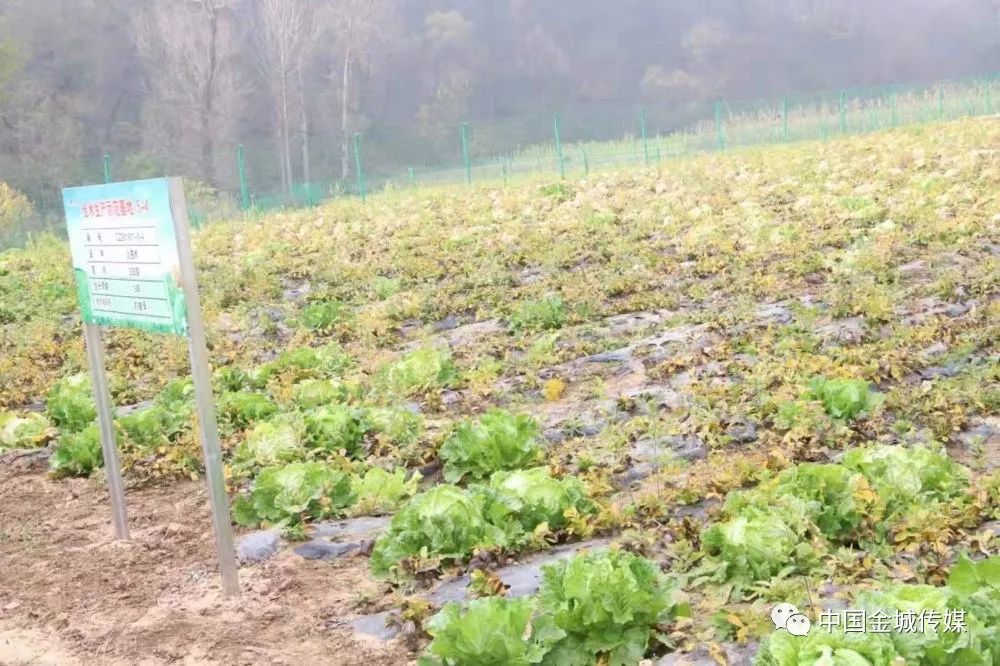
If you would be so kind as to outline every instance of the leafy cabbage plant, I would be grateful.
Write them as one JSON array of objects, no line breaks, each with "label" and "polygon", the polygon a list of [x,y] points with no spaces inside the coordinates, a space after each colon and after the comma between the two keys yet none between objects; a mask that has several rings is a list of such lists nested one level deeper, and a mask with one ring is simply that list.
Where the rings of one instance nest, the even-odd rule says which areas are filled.
[{"label": "leafy cabbage plant", "polygon": [[49,460],[50,471],[55,477],[78,476],[88,476],[96,469],[103,466],[103,455],[99,429],[96,424],[76,433],[65,433],[61,435]]},{"label": "leafy cabbage plant", "polygon": [[224,392],[219,398],[217,404],[217,412],[220,418],[220,426],[226,431],[242,430],[253,424],[270,418],[278,412],[278,407],[271,399],[261,393],[242,391]]},{"label": "leafy cabbage plant", "polygon": [[880,403],[881,397],[871,391],[869,383],[865,381],[845,378],[829,379],[817,377],[810,382],[810,388],[805,397],[820,402],[829,416],[833,419],[840,421],[850,421],[863,413],[868,413]]},{"label": "leafy cabbage plant", "polygon": [[886,634],[868,633],[846,633],[842,630],[830,631],[814,627],[806,637],[794,636],[784,629],[777,630],[765,640],[753,663],[757,666],[897,666],[897,654],[891,639]]},{"label": "leafy cabbage plant", "polygon": [[236,366],[223,366],[216,369],[213,375],[213,385],[216,391],[220,393],[243,391],[252,388],[249,373],[245,370]]},{"label": "leafy cabbage plant", "polygon": [[509,599],[497,597],[472,600],[465,609],[455,602],[449,602],[426,624],[426,629],[433,638],[418,666],[524,666],[541,663],[554,644],[567,634],[556,626],[549,615],[536,615],[534,600],[529,598]]},{"label": "leafy cabbage plant", "polygon": [[248,526],[271,525],[288,525],[340,515],[348,507],[352,505],[356,497],[352,489],[350,477],[347,473],[318,462],[297,462],[286,465],[266,468],[258,476],[250,492],[237,497],[233,505],[233,514],[237,523]]},{"label": "leafy cabbage plant", "polygon": [[20,417],[13,413],[0,412],[0,451],[10,448],[33,448],[42,444],[47,437],[50,427],[49,421],[42,414],[28,413],[24,416]]},{"label": "leafy cabbage plant", "polygon": [[[881,612],[892,617],[896,612],[937,613],[941,622],[936,626],[924,626],[922,631],[893,632],[890,636],[897,652],[908,663],[932,666],[959,664],[971,666],[990,666],[1000,660],[1000,555],[975,563],[963,556],[950,570],[947,586],[894,584],[859,595],[856,605],[866,609],[870,613]],[[964,631],[950,631],[941,616],[946,610],[963,612]]]},{"label": "leafy cabbage plant", "polygon": [[303,328],[317,331],[321,333],[330,333],[342,319],[344,315],[344,305],[337,301],[321,301],[309,305],[302,310],[299,319],[299,323]]},{"label": "leafy cabbage plant", "polygon": [[840,465],[831,464],[801,463],[781,472],[772,484],[766,485],[760,489],[767,503],[781,503],[779,498],[791,496],[805,503],[807,515],[825,536],[836,541],[847,542],[856,540],[860,535],[862,527],[879,518],[878,498],[871,489],[865,477]]},{"label": "leafy cabbage plant", "polygon": [[884,445],[856,448],[844,454],[841,464],[848,469],[862,474],[869,482],[886,504],[888,513],[900,512],[915,504],[949,499],[962,493],[968,485],[968,476],[964,468],[939,448],[924,446],[909,447]]},{"label": "leafy cabbage plant", "polygon": [[772,578],[788,566],[794,571],[798,562],[810,554],[811,546],[802,540],[803,524],[807,509],[799,503],[785,502],[779,507],[764,508],[748,506],[729,519],[711,525],[702,532],[701,539],[704,551],[722,563],[721,580],[757,581]]},{"label": "leafy cabbage plant", "polygon": [[539,467],[534,469],[495,473],[491,478],[489,486],[472,486],[470,492],[481,493],[485,515],[490,522],[504,530],[511,542],[516,542],[544,523],[553,531],[564,528],[567,523],[566,514],[572,509],[579,515],[596,514],[596,506],[588,497],[580,480],[570,477],[558,479],[551,476],[547,468]]},{"label": "leafy cabbage plant", "polygon": [[543,567],[541,587],[538,594],[541,611],[552,617],[556,626],[567,634],[556,644],[544,662],[568,666],[588,666],[596,661],[597,655],[605,655],[608,666],[634,665],[644,657],[655,627],[673,618],[679,609],[675,603],[676,587],[652,561],[627,552],[609,549],[580,555]]},{"label": "leafy cabbage plant", "polygon": [[304,414],[305,434],[305,443],[311,448],[319,449],[331,452],[345,451],[349,456],[358,457],[363,453],[364,436],[368,428],[364,416],[364,411],[344,405],[330,405],[312,410]]},{"label": "leafy cabbage plant", "polygon": [[953,594],[952,603],[965,610],[975,619],[975,623],[981,626],[979,630],[979,639],[984,651],[988,651],[995,663],[1000,662],[1000,554],[974,563],[963,555],[949,572],[948,585]]},{"label": "leafy cabbage plant", "polygon": [[531,301],[522,301],[516,310],[511,314],[510,321],[512,328],[519,330],[535,331],[561,328],[565,324],[567,317],[566,308],[562,299],[557,295],[549,295],[539,300]]},{"label": "leafy cabbage plant", "polygon": [[292,402],[301,409],[308,409],[328,405],[347,402],[351,396],[351,392],[347,385],[338,380],[324,379],[306,379],[293,386],[292,393]]},{"label": "leafy cabbage plant", "polygon": [[416,493],[421,479],[420,473],[416,472],[407,480],[406,475],[406,470],[401,468],[391,473],[381,468],[373,467],[360,476],[355,476],[351,482],[357,494],[357,499],[353,512],[358,515],[377,515],[389,513],[396,510],[402,502]]},{"label": "leafy cabbage plant", "polygon": [[527,415],[514,415],[500,409],[491,409],[476,421],[466,421],[458,425],[454,433],[441,448],[440,456],[444,462],[444,478],[450,482],[457,482],[467,476],[476,480],[487,478],[495,471],[527,468],[539,464],[544,459],[544,452],[539,442],[540,428],[536,420]]},{"label": "leafy cabbage plant", "polygon": [[383,367],[381,371],[381,381],[385,388],[398,395],[411,396],[455,386],[459,374],[449,351],[426,347],[411,351],[395,362]]},{"label": "leafy cabbage plant", "polygon": [[554,531],[567,527],[568,515],[586,516],[596,513],[596,506],[587,496],[581,483],[575,478],[554,479],[545,467],[534,469],[495,473],[488,485],[476,484],[464,490],[454,485],[440,485],[414,497],[394,517],[389,529],[376,543],[371,562],[376,575],[388,575],[393,564],[405,558],[437,558],[443,561],[458,561],[472,555],[475,549],[496,547],[517,548],[524,546],[536,528],[544,524]]},{"label": "leafy cabbage plant", "polygon": [[257,389],[263,389],[273,376],[280,375],[287,376],[293,381],[311,378],[334,378],[351,366],[352,361],[338,344],[333,343],[320,347],[302,347],[284,352],[272,361],[256,368],[247,374],[250,387]]},{"label": "leafy cabbage plant", "polygon": [[180,418],[184,415],[194,413],[195,407],[193,382],[189,377],[170,381],[154,399],[154,405],[162,408]]},{"label": "leafy cabbage plant", "polygon": [[55,384],[49,393],[46,400],[46,409],[49,417],[58,429],[65,433],[72,433],[79,432],[96,422],[97,416],[90,379],[87,375],[81,373],[61,380]]},{"label": "leafy cabbage plant", "polygon": [[400,446],[412,445],[419,442],[424,432],[424,420],[422,415],[405,409],[388,407],[378,407],[368,410],[368,423],[372,431],[378,439]]},{"label": "leafy cabbage plant", "polygon": [[117,418],[116,422],[124,434],[127,442],[142,451],[149,451],[167,444],[186,428],[189,424],[186,420],[187,415],[170,412],[162,407],[154,405]]},{"label": "leafy cabbage plant", "polygon": [[305,452],[300,435],[301,427],[297,420],[287,415],[280,415],[270,420],[259,423],[247,434],[234,451],[234,463],[239,467],[264,467],[283,462],[290,462],[304,457]]},{"label": "leafy cabbage plant", "polygon": [[477,498],[453,485],[441,484],[413,497],[393,518],[388,529],[375,542],[370,561],[372,571],[376,576],[387,577],[400,571],[400,564],[409,558],[436,558],[446,562],[463,560],[478,547],[492,547],[506,545],[507,538],[503,531],[487,521]]},{"label": "leafy cabbage plant", "polygon": [[[981,641],[982,624],[966,613],[965,622],[968,631],[962,632],[946,631],[943,621],[936,629],[924,627],[922,631],[904,632],[894,632],[889,635],[895,650],[907,663],[935,666],[961,664],[989,666],[992,662]],[[861,594],[854,605],[866,609],[868,614],[881,613],[888,617],[894,617],[897,611],[913,611],[918,614],[928,611],[940,614],[955,607],[949,588],[926,585],[893,584],[878,591]],[[988,656],[986,662],[980,658],[984,653]]]}]

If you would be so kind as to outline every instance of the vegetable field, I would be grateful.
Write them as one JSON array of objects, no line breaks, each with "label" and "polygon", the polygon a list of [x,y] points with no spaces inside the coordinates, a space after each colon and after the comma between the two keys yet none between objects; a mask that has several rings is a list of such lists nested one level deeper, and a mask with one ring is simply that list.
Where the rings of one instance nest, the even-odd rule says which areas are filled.
[{"label": "vegetable field", "polygon": [[[134,541],[114,542],[67,245],[47,236],[0,258],[0,663],[288,663],[482,665],[758,664],[762,666],[998,665],[1000,657],[1000,119],[982,117],[825,142],[742,150],[586,178],[389,193],[298,211],[210,224],[194,236],[244,592],[237,600],[219,594],[185,341],[130,330],[107,333],[108,363]],[[877,615],[962,612],[963,625],[864,633],[819,620],[851,609]],[[771,609],[793,603],[813,624],[805,637],[774,627]]]}]

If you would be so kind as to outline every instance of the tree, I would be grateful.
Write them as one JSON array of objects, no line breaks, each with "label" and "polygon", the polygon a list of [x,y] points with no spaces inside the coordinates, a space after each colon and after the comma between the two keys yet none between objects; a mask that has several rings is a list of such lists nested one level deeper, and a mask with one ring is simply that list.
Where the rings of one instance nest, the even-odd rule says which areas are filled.
[{"label": "tree", "polygon": [[[0,172],[5,180],[29,196],[40,210],[47,212],[57,210],[60,187],[78,183],[89,175],[84,158],[97,152],[113,116],[110,100],[131,90],[130,81],[117,78],[133,49],[127,22],[114,20],[123,10],[124,0],[109,0],[105,3],[81,3],[74,0],[52,0],[42,3],[32,0],[0,0],[0,69],[4,80],[0,81]],[[103,35],[101,40],[91,39],[95,34]]]},{"label": "tree", "polygon": [[354,75],[358,69],[369,67],[374,51],[388,42],[396,31],[396,13],[391,0],[338,0],[331,8],[331,20],[335,42],[340,50],[339,71],[331,73],[331,78],[340,80],[341,94],[340,130],[341,134],[341,178],[346,179],[350,172],[350,142],[354,128],[351,122],[351,110],[356,104],[355,100],[360,98],[359,86],[354,84]]},{"label": "tree", "polygon": [[[292,170],[290,139],[290,101],[292,77],[297,71],[301,73],[315,39],[315,26],[311,10],[300,0],[256,0],[253,23],[258,65],[261,73],[270,86],[275,108],[283,191],[290,192],[293,175]],[[304,81],[300,86],[301,106],[305,115],[304,86]]]},{"label": "tree", "polygon": [[201,179],[213,186],[217,184],[215,164],[217,137],[227,135],[241,91],[233,61],[237,54],[238,42],[231,10],[235,0],[156,0],[137,14],[135,21],[136,44],[148,68],[147,87],[147,122],[159,130],[147,134],[170,163],[176,156],[192,158]]},{"label": "tree", "polygon": [[[454,135],[455,127],[467,117],[471,100],[475,92],[475,67],[480,52],[476,47],[474,23],[457,10],[438,11],[428,14],[424,20],[424,38],[431,61],[427,71],[431,78],[430,85],[433,91],[431,98],[423,104],[418,112],[418,119],[425,134],[441,139],[446,137],[451,140]],[[448,144],[455,145],[453,139]]]}]

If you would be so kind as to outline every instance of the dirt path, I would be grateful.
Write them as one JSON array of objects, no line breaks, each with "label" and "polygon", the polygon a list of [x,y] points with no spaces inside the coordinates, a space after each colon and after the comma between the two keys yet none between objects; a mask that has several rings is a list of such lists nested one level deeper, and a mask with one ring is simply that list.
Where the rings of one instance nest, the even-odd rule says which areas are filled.
[{"label": "dirt path", "polygon": [[286,550],[262,565],[241,567],[242,596],[234,600],[221,599],[215,567],[214,545],[203,483],[184,482],[127,492],[133,541],[124,543],[114,540],[105,491],[99,479],[52,481],[39,468],[0,465],[0,665],[17,664],[304,664],[327,663],[373,666],[400,665],[412,660],[403,645],[369,642],[341,626],[341,620],[360,614],[365,599],[384,596],[376,583],[369,578],[364,558],[344,560],[337,565],[303,560]]},{"label": "dirt path", "polygon": [[58,637],[27,628],[5,628],[5,623],[0,623],[0,664],[8,666],[76,666],[81,663],[63,643]]}]

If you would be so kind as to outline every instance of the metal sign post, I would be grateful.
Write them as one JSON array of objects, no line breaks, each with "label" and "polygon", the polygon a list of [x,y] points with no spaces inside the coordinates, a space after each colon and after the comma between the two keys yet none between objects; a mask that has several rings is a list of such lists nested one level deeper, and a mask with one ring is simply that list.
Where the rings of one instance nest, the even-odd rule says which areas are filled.
[{"label": "metal sign post", "polygon": [[100,432],[103,457],[116,533],[120,540],[129,540],[129,532],[124,497],[124,491],[117,448],[115,431],[112,418],[113,410],[105,368],[103,343],[99,326],[84,323],[84,331],[87,355],[90,367]]},{"label": "metal sign post", "polygon": [[220,444],[212,390],[207,348],[195,270],[192,253],[186,203],[181,178],[174,178],[169,181],[170,206],[174,219],[181,281],[187,304],[189,354],[190,358],[198,418],[215,534],[219,556],[223,590],[226,595],[238,595],[239,589],[228,498],[226,491]]},{"label": "metal sign post", "polygon": [[113,409],[108,389],[100,327],[122,327],[188,337],[198,418],[224,594],[235,595],[239,590],[229,508],[225,485],[204,330],[193,260],[182,180],[175,178],[117,183],[64,189],[63,194],[77,293],[83,319],[115,526],[119,538],[128,539],[123,487],[114,432]]}]

